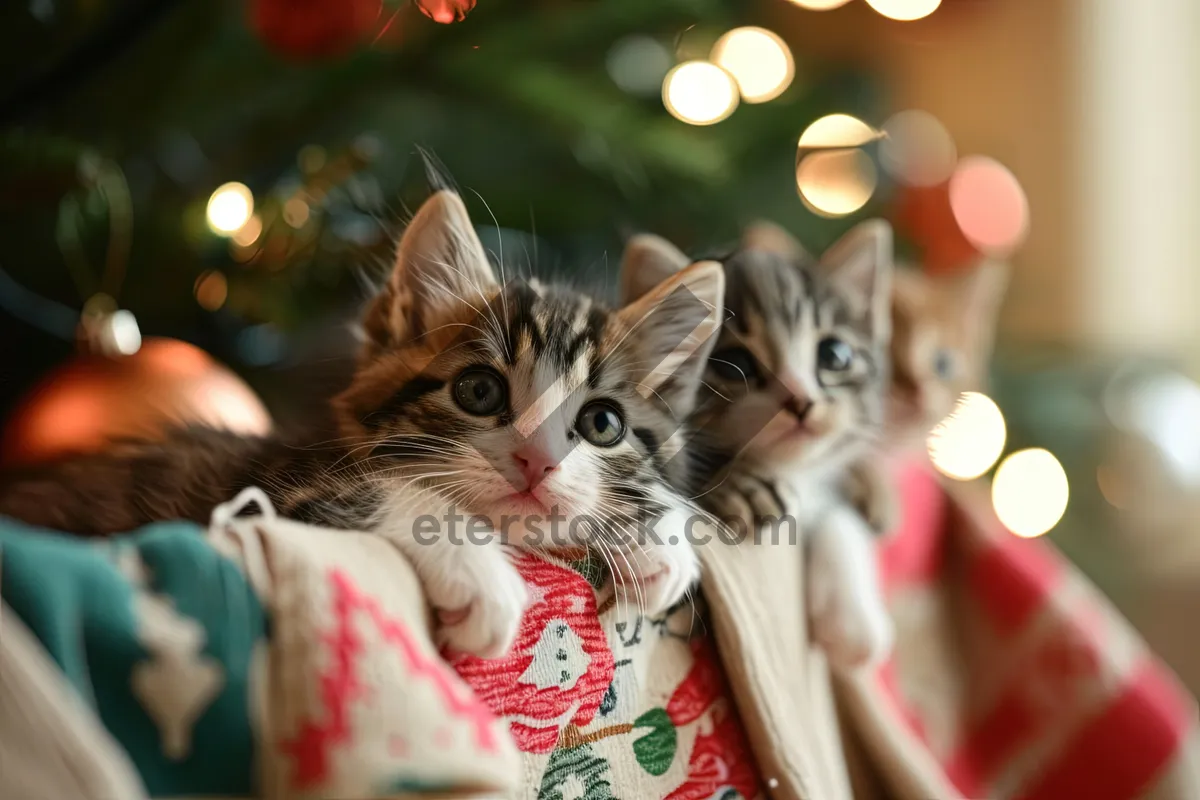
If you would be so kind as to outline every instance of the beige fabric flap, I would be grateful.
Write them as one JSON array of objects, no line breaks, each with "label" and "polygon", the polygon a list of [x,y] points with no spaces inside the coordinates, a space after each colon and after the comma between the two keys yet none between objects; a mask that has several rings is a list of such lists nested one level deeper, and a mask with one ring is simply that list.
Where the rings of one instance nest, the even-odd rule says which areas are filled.
[{"label": "beige fabric flap", "polygon": [[69,798],[104,800],[139,800],[146,797],[143,785],[127,755],[83,702],[32,633],[8,606],[0,603],[0,797],[28,800],[63,800]]},{"label": "beige fabric flap", "polygon": [[741,545],[722,544],[710,528],[711,542],[698,548],[704,566],[703,589],[711,610],[714,629],[725,668],[769,794],[777,800],[840,800],[851,797],[828,671],[823,655],[809,645],[804,593],[802,548],[796,544],[747,541]]}]

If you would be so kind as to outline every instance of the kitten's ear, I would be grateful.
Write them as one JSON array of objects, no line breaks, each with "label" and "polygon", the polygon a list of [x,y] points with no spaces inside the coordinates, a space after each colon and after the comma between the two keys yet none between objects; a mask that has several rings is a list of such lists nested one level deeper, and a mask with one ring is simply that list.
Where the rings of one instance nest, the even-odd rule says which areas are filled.
[{"label": "kitten's ear", "polygon": [[656,397],[663,401],[677,420],[685,418],[694,406],[700,379],[723,320],[725,279],[721,263],[705,260],[692,265],[672,275],[648,292],[619,311],[617,315],[631,330],[627,339],[637,350],[637,361],[647,372],[640,378],[637,390],[645,397]]},{"label": "kitten's ear", "polygon": [[989,260],[985,260],[975,266],[952,285],[948,299],[952,303],[972,347],[985,356],[991,350],[997,319],[1009,284],[1010,268],[1006,263]]},{"label": "kitten's ear", "polygon": [[808,254],[799,241],[789,232],[777,224],[767,221],[757,221],[748,226],[743,233],[741,242],[744,249],[776,254],[792,261],[807,260]]},{"label": "kitten's ear", "polygon": [[482,309],[497,284],[485,252],[459,196],[452,191],[442,190],[430,197],[421,207],[405,231],[399,243],[395,264],[386,284],[373,301],[364,321],[368,350],[395,346],[423,334],[438,315],[465,304]]},{"label": "kitten's ear", "polygon": [[620,269],[620,303],[625,304],[633,302],[691,263],[690,259],[671,243],[661,237],[651,234],[639,234],[630,239],[625,248]]},{"label": "kitten's ear", "polygon": [[899,313],[905,313],[910,315],[917,314],[925,304],[925,300],[932,289],[929,278],[917,268],[897,263],[893,271],[892,280],[892,294],[893,316]]},{"label": "kitten's ear", "polygon": [[872,337],[885,342],[890,335],[893,268],[893,231],[886,221],[875,219],[858,224],[824,252],[820,260],[821,269],[852,304],[854,313],[865,320]]}]

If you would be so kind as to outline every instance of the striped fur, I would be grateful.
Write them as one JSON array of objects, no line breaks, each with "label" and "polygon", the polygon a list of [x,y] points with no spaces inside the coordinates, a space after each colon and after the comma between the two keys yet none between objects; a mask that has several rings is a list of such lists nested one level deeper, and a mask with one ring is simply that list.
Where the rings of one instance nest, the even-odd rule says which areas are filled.
[{"label": "striped fur", "polygon": [[[544,547],[587,544],[606,557],[619,581],[645,610],[654,614],[677,601],[697,577],[698,563],[687,542],[659,543],[639,538],[638,521],[685,513],[687,505],[676,490],[687,481],[684,462],[671,450],[695,397],[700,371],[722,312],[723,273],[719,263],[697,263],[621,309],[609,308],[586,295],[529,280],[497,281],[458,195],[442,190],[423,205],[400,242],[395,268],[362,321],[366,340],[351,385],[332,402],[340,436],[334,441],[300,443],[250,439],[204,429],[181,429],[162,442],[130,443],[105,454],[79,459],[9,480],[0,493],[0,513],[79,533],[108,534],[167,517],[204,521],[214,506],[247,485],[261,485],[282,514],[317,523],[375,530],[397,542],[411,558],[435,607],[454,612],[445,632],[449,645],[468,652],[495,656],[510,644],[523,609],[524,587],[494,538],[487,546],[463,547],[446,524],[434,544],[417,541],[414,514],[449,510],[482,520],[511,545]],[[503,386],[504,402],[494,413],[472,414],[461,401],[465,377],[484,372]],[[623,436],[602,445],[588,440],[589,409],[603,408],[605,421],[623,421]]]}]

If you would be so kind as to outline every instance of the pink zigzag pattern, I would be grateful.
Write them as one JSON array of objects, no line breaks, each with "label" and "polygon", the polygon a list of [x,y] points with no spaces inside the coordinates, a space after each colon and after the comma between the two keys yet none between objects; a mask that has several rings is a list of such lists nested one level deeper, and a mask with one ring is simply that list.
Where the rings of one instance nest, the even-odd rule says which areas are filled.
[{"label": "pink zigzag pattern", "polygon": [[300,724],[298,734],[281,744],[281,752],[292,757],[294,764],[292,783],[294,789],[310,788],[328,778],[332,748],[349,742],[352,738],[348,717],[349,703],[364,698],[365,688],[358,679],[358,663],[365,651],[364,645],[354,626],[353,614],[358,610],[365,611],[387,642],[399,651],[414,676],[428,677],[452,715],[470,722],[478,748],[490,753],[496,752],[498,745],[494,728],[494,717],[468,688],[462,697],[446,665],[421,653],[407,627],[386,614],[375,599],[364,595],[342,570],[330,570],[329,578],[333,591],[334,630],[322,638],[331,651],[331,664],[319,675],[321,700],[327,718],[323,724],[306,717]]}]

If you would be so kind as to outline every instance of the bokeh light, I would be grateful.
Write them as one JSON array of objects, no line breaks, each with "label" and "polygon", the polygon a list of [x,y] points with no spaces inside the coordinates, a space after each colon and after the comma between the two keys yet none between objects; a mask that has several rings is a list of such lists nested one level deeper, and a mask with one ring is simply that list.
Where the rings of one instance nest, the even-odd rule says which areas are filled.
[{"label": "bokeh light", "polygon": [[794,4],[806,9],[821,11],[834,9],[844,5],[850,0],[789,0]]},{"label": "bokeh light", "polygon": [[232,235],[232,241],[236,244],[242,247],[248,247],[254,244],[258,239],[262,232],[263,228],[262,219],[258,214],[253,214],[245,224]]},{"label": "bokeh light", "polygon": [[935,468],[948,477],[962,481],[977,479],[992,467],[1003,452],[1007,433],[1003,414],[992,399],[981,393],[968,391],[960,397],[951,413],[934,428],[927,441],[928,452]]},{"label": "bokeh light", "polygon": [[788,88],[794,78],[794,61],[790,50],[784,41],[771,31],[758,27],[741,27],[729,31],[718,40],[712,51],[711,60],[729,72],[735,79],[743,100],[749,103],[762,103],[776,98]]},{"label": "bokeh light", "polygon": [[122,355],[132,355],[138,352],[141,347],[142,339],[139,326],[133,314],[127,310],[121,309],[116,311],[108,318],[107,323],[106,337],[110,340],[113,350]]},{"label": "bokeh light", "polygon": [[911,21],[923,18],[933,13],[941,5],[941,0],[865,0],[873,9],[884,16],[897,21]]},{"label": "bokeh light", "polygon": [[195,297],[200,306],[209,311],[215,311],[222,307],[226,301],[228,293],[227,281],[223,273],[214,270],[202,273],[197,279],[194,286]]},{"label": "bokeh light", "polygon": [[659,41],[649,36],[637,34],[628,36],[617,41],[609,51],[606,61],[606,66],[609,76],[618,87],[631,94],[649,96],[659,92],[664,77],[671,67],[672,57],[667,48]]},{"label": "bokeh light", "polygon": [[962,233],[968,241],[986,255],[1001,257],[1009,256],[1024,240],[1029,226],[1029,207],[1024,191],[1011,171],[993,159],[981,156],[971,156],[960,161],[949,184],[949,200],[954,217]]},{"label": "bokeh light", "polygon": [[228,235],[236,232],[251,219],[254,208],[254,198],[249,188],[242,183],[231,182],[218,187],[211,195],[206,208],[206,216],[210,229],[219,234]]},{"label": "bokeh light", "polygon": [[294,228],[301,228],[308,222],[310,215],[310,208],[308,203],[301,197],[293,197],[284,204],[282,212],[282,216],[285,223]]},{"label": "bokeh light", "polygon": [[1129,390],[1127,414],[1129,427],[1154,445],[1174,478],[1186,485],[1200,485],[1200,386],[1182,374],[1169,372],[1144,378],[1132,383]]},{"label": "bokeh light", "polygon": [[816,214],[827,217],[841,217],[861,209],[870,199],[878,183],[878,172],[872,159],[859,148],[880,138],[879,132],[855,117],[845,114],[832,114],[817,119],[806,128],[799,139],[796,166],[797,189],[805,205]]},{"label": "bokeh light", "polygon": [[994,509],[1001,523],[1013,533],[1023,538],[1031,538],[1043,535],[1054,527],[1061,519],[1069,503],[1069,483],[1063,467],[1054,455],[1044,449],[1034,448],[1019,451],[1008,456],[999,466],[992,485],[992,500]]},{"label": "bokeh light", "polygon": [[809,209],[818,215],[833,218],[849,215],[861,209],[870,199],[877,185],[878,175],[874,164],[870,157],[859,148],[811,152],[801,160],[796,169],[796,178],[799,195]]},{"label": "bokeh light", "polygon": [[706,61],[690,61],[678,65],[670,71],[664,79],[662,93],[664,105],[671,114],[682,121],[694,125],[710,125],[727,118],[736,109],[739,99],[737,86],[732,76],[725,69]]},{"label": "bokeh light", "polygon": [[880,144],[880,160],[885,170],[899,181],[914,186],[932,186],[942,183],[951,177],[957,163],[957,151],[953,138],[937,118],[927,112],[916,110],[907,110],[895,114],[882,126],[885,135]]},{"label": "bokeh light", "polygon": [[880,135],[875,129],[855,117],[845,114],[830,114],[816,120],[807,127],[799,139],[798,146],[801,150],[860,147],[878,139]]}]

